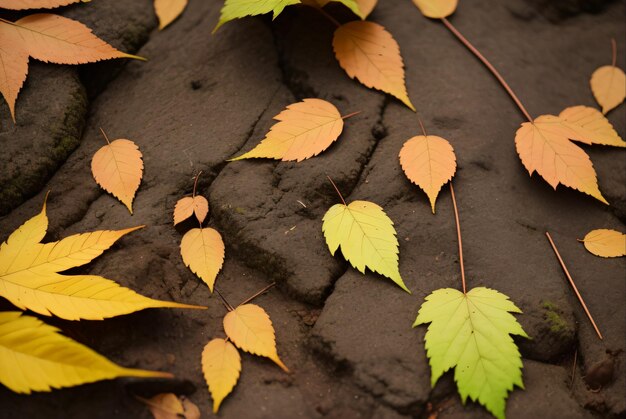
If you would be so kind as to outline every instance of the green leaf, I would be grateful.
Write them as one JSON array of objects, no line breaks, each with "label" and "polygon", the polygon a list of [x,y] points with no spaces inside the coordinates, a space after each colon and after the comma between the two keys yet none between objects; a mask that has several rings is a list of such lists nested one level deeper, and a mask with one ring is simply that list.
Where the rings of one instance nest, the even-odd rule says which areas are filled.
[{"label": "green leaf", "polygon": [[300,0],[225,0],[225,4],[221,10],[221,14],[219,22],[213,31],[214,32],[225,23],[235,19],[251,16],[265,14],[273,11],[273,20],[282,12],[285,7],[300,3]]},{"label": "green leaf", "polygon": [[365,201],[355,201],[347,205],[337,204],[330,208],[324,216],[322,229],[332,256],[340,246],[344,256],[358,271],[365,273],[365,267],[391,279],[403,289],[410,293],[400,275],[398,264],[398,243],[392,221],[377,204]]},{"label": "green leaf", "polygon": [[511,313],[522,313],[505,295],[489,288],[479,287],[471,290],[466,294],[450,288],[436,290],[427,297],[421,308],[413,326],[430,323],[425,336],[425,344],[431,367],[431,385],[434,386],[443,373],[452,368],[455,368],[454,377],[463,403],[470,397],[472,401],[477,401],[499,419],[505,418],[505,402],[509,391],[513,390],[514,384],[523,389],[521,356],[517,347],[510,335],[528,336]]}]

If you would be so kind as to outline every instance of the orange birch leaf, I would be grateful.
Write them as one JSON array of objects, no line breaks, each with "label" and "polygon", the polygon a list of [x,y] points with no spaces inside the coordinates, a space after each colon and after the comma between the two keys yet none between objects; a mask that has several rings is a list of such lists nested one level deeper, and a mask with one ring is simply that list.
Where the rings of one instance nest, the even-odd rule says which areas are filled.
[{"label": "orange birch leaf", "polygon": [[231,392],[237,383],[241,370],[241,358],[235,346],[230,341],[223,339],[217,338],[210,341],[205,347],[202,354],[202,369],[213,400],[213,413],[217,413],[222,402]]},{"label": "orange birch leaf", "polygon": [[428,196],[431,204],[432,212],[435,213],[435,202],[441,187],[450,181],[456,170],[456,159],[453,148],[447,140],[437,136],[422,136],[413,137],[404,143],[399,155],[400,161],[402,168],[409,180],[420,187]]},{"label": "orange birch leaf", "polygon": [[250,158],[267,158],[280,159],[284,161],[301,161],[317,155],[328,148],[341,134],[343,127],[343,120],[337,108],[329,102],[319,99],[303,99],[305,100],[290,105],[274,118],[278,123],[274,124],[262,142],[251,151],[228,161],[233,161]]},{"label": "orange birch leaf", "polygon": [[413,2],[418,8],[422,14],[426,17],[436,19],[441,19],[453,14],[457,7],[458,0],[413,0]]},{"label": "orange birch leaf", "polygon": [[15,104],[19,92],[26,78],[28,70],[28,54],[20,48],[16,48],[16,43],[15,34],[5,25],[0,24],[0,91],[8,104],[13,122],[15,123]]},{"label": "orange birch leaf", "polygon": [[563,125],[572,131],[568,136],[570,139],[588,144],[599,144],[620,147],[626,147],[626,142],[620,137],[606,117],[598,110],[590,107],[582,106],[575,106],[564,109],[559,115]]},{"label": "orange birch leaf", "polygon": [[181,251],[181,255],[186,266],[206,283],[212,292],[216,278],[223,265],[225,250],[224,244],[221,235],[216,230],[209,228],[195,228],[190,230],[183,236],[180,247]]},{"label": "orange birch leaf", "polygon": [[175,225],[185,220],[194,214],[200,223],[204,222],[209,210],[209,205],[207,199],[201,196],[194,196],[192,197],[186,197],[181,199],[176,203],[174,211],[174,225]]},{"label": "orange birch leaf", "polygon": [[286,372],[289,372],[288,368],[285,366],[278,356],[276,348],[274,329],[270,318],[266,312],[259,306],[252,304],[244,304],[231,311],[224,317],[223,321],[224,329],[227,335],[237,347],[252,354],[266,357],[270,359]]},{"label": "orange birch leaf", "polygon": [[351,78],[356,78],[367,87],[381,90],[394,96],[400,100],[413,111],[416,111],[408,96],[405,84],[404,66],[399,47],[392,35],[381,25],[366,21],[353,21],[340,26],[336,29],[333,39],[333,46],[336,57],[340,65]]},{"label": "orange birch leaf", "polygon": [[590,80],[591,89],[596,100],[602,107],[602,113],[605,114],[622,103],[626,97],[626,75],[623,70],[615,66],[608,65],[599,68],[594,71]]},{"label": "orange birch leaf", "polygon": [[99,149],[93,156],[91,165],[93,177],[102,188],[116,197],[127,207],[131,214],[133,213],[132,204],[135,194],[140,184],[143,172],[143,166],[142,155],[135,143],[126,139],[118,139]]},{"label": "orange birch leaf", "polygon": [[159,29],[163,29],[171,23],[183,12],[187,5],[188,0],[154,0],[154,5],[155,11],[159,20]]},{"label": "orange birch leaf", "polygon": [[91,0],[0,0],[0,8],[5,9],[17,10],[34,9],[47,9],[60,7],[79,2],[88,2]]},{"label": "orange birch leaf", "polygon": [[531,176],[535,171],[555,189],[560,184],[583,192],[607,204],[598,187],[596,174],[591,161],[586,153],[579,147],[568,140],[568,134],[572,131],[564,127],[560,118],[549,115],[543,115],[530,122],[523,123],[516,133],[515,141],[517,151],[523,164]]},{"label": "orange birch leaf", "polygon": [[582,241],[587,250],[594,255],[606,258],[626,256],[626,234],[620,232],[615,230],[607,229],[597,229],[589,232]]}]

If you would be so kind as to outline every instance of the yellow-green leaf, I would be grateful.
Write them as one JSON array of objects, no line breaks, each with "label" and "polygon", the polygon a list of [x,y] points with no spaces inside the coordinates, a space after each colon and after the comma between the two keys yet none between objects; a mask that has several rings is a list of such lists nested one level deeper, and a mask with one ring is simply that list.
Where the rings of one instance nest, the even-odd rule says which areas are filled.
[{"label": "yellow-green leaf", "polygon": [[58,333],[58,329],[45,324],[35,317],[23,315],[19,312],[0,312],[0,382],[14,392],[29,394],[33,391],[49,391],[55,388],[69,387],[123,376],[152,377],[172,377],[166,373],[124,368],[115,364],[83,345]]},{"label": "yellow-green leaf", "polygon": [[241,370],[241,358],[235,346],[230,342],[224,339],[217,338],[210,341],[205,347],[202,354],[202,369],[213,400],[213,412],[217,413],[222,402],[230,393],[237,383]]},{"label": "yellow-green leaf", "polygon": [[367,201],[354,201],[348,205],[336,204],[327,211],[323,219],[322,229],[330,251],[333,256],[340,246],[345,259],[349,261],[354,268],[365,274],[366,267],[373,271],[391,279],[403,289],[410,293],[400,275],[398,263],[398,243],[393,223],[380,206]]},{"label": "yellow-green leaf", "polygon": [[300,0],[225,0],[224,6],[221,10],[220,20],[213,31],[214,32],[225,23],[235,19],[251,16],[266,14],[272,12],[274,19],[282,12],[284,8],[290,5],[299,4]]},{"label": "yellow-green leaf", "polygon": [[181,255],[186,266],[187,266],[206,283],[212,292],[216,278],[223,264],[225,251],[225,247],[220,234],[215,230],[211,228],[195,228],[188,231],[183,237],[181,244]]},{"label": "yellow-green leaf", "polygon": [[436,290],[426,297],[413,326],[430,323],[425,336],[425,345],[431,368],[431,385],[434,387],[441,375],[450,369],[454,368],[454,378],[463,403],[469,398],[482,404],[495,416],[500,419],[505,418],[505,405],[508,394],[516,386],[523,388],[521,355],[511,336],[516,335],[528,337],[512,313],[522,313],[505,295],[489,288],[477,287],[464,294],[457,290],[448,288]]},{"label": "yellow-green leaf", "polygon": [[587,250],[594,255],[607,258],[612,257],[617,257],[626,256],[626,234],[620,232],[615,230],[607,229],[596,229],[587,233],[583,240],[584,245]]}]

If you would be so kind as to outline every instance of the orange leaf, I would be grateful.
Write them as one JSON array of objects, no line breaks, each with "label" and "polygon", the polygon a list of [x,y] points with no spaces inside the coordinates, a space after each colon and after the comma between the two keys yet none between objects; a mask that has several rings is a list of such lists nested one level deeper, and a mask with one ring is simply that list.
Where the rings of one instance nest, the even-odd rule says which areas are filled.
[{"label": "orange leaf", "polygon": [[271,320],[267,313],[259,306],[252,304],[244,304],[229,312],[224,318],[223,323],[225,332],[235,345],[241,349],[252,354],[267,357],[273,361],[286,372],[289,372],[288,368],[284,365],[278,356],[275,341],[275,335]]},{"label": "orange leaf", "polygon": [[416,111],[409,98],[405,85],[404,67],[398,44],[386,29],[378,24],[366,21],[353,21],[338,27],[334,33],[333,46],[336,57],[340,65],[351,78],[356,78],[367,87],[378,89],[395,96],[411,109]]},{"label": "orange leaf", "polygon": [[221,235],[216,230],[209,228],[195,228],[188,231],[183,237],[181,244],[181,255],[185,264],[199,277],[206,283],[212,292],[215,280],[223,264],[225,249]]},{"label": "orange leaf", "polygon": [[196,405],[192,403],[189,399],[183,396],[179,397],[172,393],[163,393],[155,396],[150,399],[145,399],[140,397],[136,397],[143,402],[148,406],[154,418],[155,419],[200,419],[200,412]]},{"label": "orange leaf", "polygon": [[429,18],[439,19],[444,18],[452,14],[456,9],[459,0],[413,0],[413,2],[419,9],[423,15]]},{"label": "orange leaf", "polygon": [[300,161],[317,155],[329,147],[341,134],[343,127],[343,120],[337,108],[329,102],[319,99],[303,99],[305,100],[290,105],[273,119],[280,121],[272,126],[269,132],[259,145],[249,152],[230,160],[234,161],[249,158],[272,158],[284,161]]},{"label": "orange leaf", "polygon": [[586,153],[579,147],[567,139],[572,130],[564,126],[560,118],[549,115],[543,115],[530,122],[523,123],[517,132],[515,140],[517,151],[523,164],[531,176],[535,171],[541,176],[555,189],[559,183],[590,195],[608,205],[598,188],[596,174],[591,161]]},{"label": "orange leaf", "polygon": [[163,29],[176,19],[184,10],[187,5],[188,0],[154,0],[154,5],[155,11],[159,20],[159,29]]},{"label": "orange leaf", "polygon": [[409,180],[420,187],[428,196],[431,204],[432,212],[435,213],[435,202],[441,187],[450,181],[456,170],[456,160],[453,148],[447,140],[437,136],[425,136],[421,135],[409,139],[403,146],[399,155],[400,161],[402,168]]},{"label": "orange leaf", "polygon": [[7,25],[0,25],[0,91],[4,97],[8,105],[14,124],[15,122],[15,103],[19,92],[26,78],[29,58],[27,53],[19,48],[15,48],[15,39],[13,31],[7,30]]},{"label": "orange leaf", "polygon": [[358,4],[360,12],[360,17],[363,19],[367,18],[368,15],[373,11],[377,4],[377,0],[356,0],[357,5]]},{"label": "orange leaf", "polygon": [[132,215],[132,203],[136,192],[139,187],[141,181],[143,169],[142,155],[135,143],[126,139],[118,139],[104,146],[95,153],[93,157],[91,166],[93,175],[97,183],[104,189],[119,199],[128,209]]},{"label": "orange leaf", "polygon": [[626,234],[620,232],[615,230],[605,229],[597,229],[589,232],[582,241],[583,241],[585,248],[591,253],[597,256],[608,258],[626,256]]},{"label": "orange leaf", "polygon": [[564,109],[559,115],[563,125],[572,131],[567,135],[570,139],[588,144],[596,144],[609,145],[619,147],[626,147],[626,142],[622,140],[606,117],[596,109],[590,107],[580,106],[575,106]]},{"label": "orange leaf", "polygon": [[73,3],[82,2],[88,2],[91,0],[0,0],[0,8],[5,9],[17,10],[51,8],[55,8],[68,5]]},{"label": "orange leaf", "polygon": [[192,197],[186,197],[181,199],[176,203],[174,211],[174,225],[175,225],[187,219],[194,213],[201,224],[205,219],[209,210],[209,205],[207,199],[201,196],[194,196]]},{"label": "orange leaf", "polygon": [[596,100],[602,107],[602,113],[605,114],[622,103],[626,97],[626,75],[622,69],[611,65],[607,65],[599,68],[593,73],[590,82],[591,88]]},{"label": "orange leaf", "polygon": [[224,339],[217,338],[210,341],[205,347],[202,354],[202,369],[214,402],[213,405],[213,412],[217,413],[222,402],[226,396],[230,393],[237,383],[241,370],[241,358],[235,346],[230,342]]}]

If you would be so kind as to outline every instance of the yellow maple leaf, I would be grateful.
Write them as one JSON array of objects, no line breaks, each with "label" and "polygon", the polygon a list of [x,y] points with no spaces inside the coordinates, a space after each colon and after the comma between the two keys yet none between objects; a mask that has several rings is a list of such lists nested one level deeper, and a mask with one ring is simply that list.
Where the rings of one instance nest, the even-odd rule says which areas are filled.
[{"label": "yellow maple leaf", "polygon": [[202,369],[213,400],[213,412],[217,413],[222,402],[230,393],[237,383],[241,370],[241,359],[237,350],[233,344],[226,339],[217,338],[210,341],[205,347],[202,353]]},{"label": "yellow maple leaf", "polygon": [[45,202],[41,213],[33,217],[12,233],[0,247],[0,295],[21,309],[28,309],[43,315],[53,315],[70,320],[84,319],[95,320],[126,314],[147,308],[165,307],[180,308],[206,308],[202,307],[150,299],[103,277],[92,275],[64,275],[59,273],[68,269],[86,264],[100,255],[123,236],[144,226],[115,231],[105,230],[73,235],[58,241],[44,244],[40,243],[45,235],[48,224]]}]

